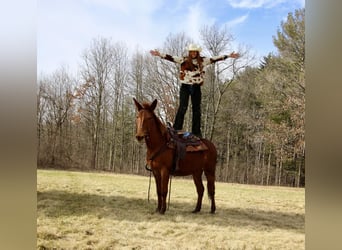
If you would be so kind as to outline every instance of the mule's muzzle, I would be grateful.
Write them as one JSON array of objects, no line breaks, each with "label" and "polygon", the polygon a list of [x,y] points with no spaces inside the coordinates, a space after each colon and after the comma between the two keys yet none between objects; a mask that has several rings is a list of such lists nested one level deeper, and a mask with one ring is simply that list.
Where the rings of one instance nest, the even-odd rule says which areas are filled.
[{"label": "mule's muzzle", "polygon": [[146,137],[141,135],[136,135],[136,139],[140,142]]},{"label": "mule's muzzle", "polygon": [[147,138],[148,140],[149,136],[148,133],[137,133],[136,136],[135,136],[138,141],[141,142],[145,139]]}]

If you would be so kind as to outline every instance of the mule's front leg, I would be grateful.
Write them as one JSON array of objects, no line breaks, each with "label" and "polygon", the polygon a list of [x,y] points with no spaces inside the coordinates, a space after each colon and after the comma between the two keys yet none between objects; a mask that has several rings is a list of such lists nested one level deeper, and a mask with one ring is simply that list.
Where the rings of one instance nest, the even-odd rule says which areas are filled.
[{"label": "mule's front leg", "polygon": [[161,172],[161,194],[160,192],[161,198],[161,206],[160,211],[159,209],[160,214],[164,214],[166,210],[166,203],[168,190],[169,174],[168,170],[167,169],[163,169]]},{"label": "mule's front leg", "polygon": [[156,212],[160,212],[161,211],[162,203],[162,197],[161,193],[162,195],[161,182],[161,175],[159,171],[153,171],[154,177],[155,177],[156,187],[158,201],[158,205],[156,209]]}]

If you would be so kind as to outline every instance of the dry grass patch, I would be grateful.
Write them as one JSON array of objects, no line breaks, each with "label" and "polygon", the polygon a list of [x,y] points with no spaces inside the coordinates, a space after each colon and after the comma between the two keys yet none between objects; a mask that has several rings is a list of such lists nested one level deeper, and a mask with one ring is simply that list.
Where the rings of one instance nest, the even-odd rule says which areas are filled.
[{"label": "dry grass patch", "polygon": [[37,249],[189,249],[304,249],[305,194],[304,189],[242,185],[222,183],[216,183],[217,213],[213,215],[209,213],[210,207],[209,199],[205,195],[201,212],[197,214],[189,213],[194,209],[196,202],[196,192],[192,180],[172,179],[171,201],[170,208],[164,216],[154,213],[156,206],[156,198],[154,181],[152,179],[151,200],[147,203],[148,178],[140,176],[111,174],[105,173],[87,173],[47,170],[37,170]]}]

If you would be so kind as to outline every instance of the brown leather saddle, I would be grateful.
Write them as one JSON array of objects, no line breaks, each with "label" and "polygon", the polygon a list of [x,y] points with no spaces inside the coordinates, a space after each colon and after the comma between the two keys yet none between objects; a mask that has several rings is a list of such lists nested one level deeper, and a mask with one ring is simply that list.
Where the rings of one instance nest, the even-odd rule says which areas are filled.
[{"label": "brown leather saddle", "polygon": [[188,132],[182,131],[177,131],[177,133],[173,139],[173,140],[175,143],[169,145],[170,148],[174,148],[178,146],[177,144],[182,144],[184,145],[179,145],[180,147],[184,147],[186,152],[191,152],[207,150],[208,149],[206,145],[204,144],[200,138]]},{"label": "brown leather saddle", "polygon": [[180,160],[186,155],[186,152],[192,152],[208,150],[208,148],[200,138],[188,132],[182,131],[177,131],[168,124],[168,129],[170,136],[170,140],[168,144],[168,147],[174,149],[175,151],[173,162],[173,172],[178,169],[179,161]]}]

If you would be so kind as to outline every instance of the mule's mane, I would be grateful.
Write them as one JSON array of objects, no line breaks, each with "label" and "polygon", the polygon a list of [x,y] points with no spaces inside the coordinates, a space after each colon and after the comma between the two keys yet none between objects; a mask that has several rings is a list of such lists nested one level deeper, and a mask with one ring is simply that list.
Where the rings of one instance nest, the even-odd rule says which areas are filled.
[{"label": "mule's mane", "polygon": [[156,123],[157,123],[157,127],[158,127],[162,135],[165,135],[167,132],[167,128],[160,120],[156,115],[154,112],[155,111],[151,108],[151,104],[147,102],[144,102],[140,105],[142,105],[143,109],[150,111],[155,119]]}]

